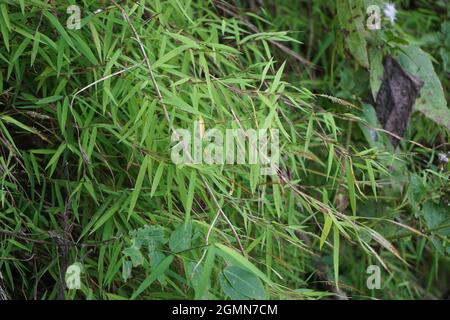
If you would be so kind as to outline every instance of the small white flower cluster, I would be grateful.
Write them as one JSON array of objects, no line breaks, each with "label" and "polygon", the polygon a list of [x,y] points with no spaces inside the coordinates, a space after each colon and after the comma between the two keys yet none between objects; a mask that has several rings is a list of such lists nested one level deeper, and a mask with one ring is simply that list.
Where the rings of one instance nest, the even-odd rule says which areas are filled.
[{"label": "small white flower cluster", "polygon": [[438,158],[439,162],[444,163],[448,163],[450,161],[449,156],[450,158],[450,152],[447,154],[443,153],[439,153],[438,156]]},{"label": "small white flower cluster", "polygon": [[384,8],[384,13],[391,23],[391,25],[394,25],[395,23],[397,11],[394,4],[392,3],[385,3]]}]

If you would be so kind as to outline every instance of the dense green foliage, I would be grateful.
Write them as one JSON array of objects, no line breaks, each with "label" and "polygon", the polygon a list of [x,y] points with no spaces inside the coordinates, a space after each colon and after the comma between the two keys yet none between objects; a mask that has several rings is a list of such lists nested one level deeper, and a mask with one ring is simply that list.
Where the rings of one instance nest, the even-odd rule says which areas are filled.
[{"label": "dense green foliage", "polygon": [[[442,159],[450,149],[448,97],[450,62],[450,27],[447,1],[396,1],[399,11],[395,27],[383,18],[381,31],[368,31],[356,16],[364,17],[368,1],[261,1],[236,2],[175,0],[98,1],[0,0],[0,295],[21,299],[131,299],[308,299],[341,297],[399,299],[444,298],[450,282],[450,164]],[[260,175],[260,165],[174,164],[171,160],[171,136],[174,128],[194,129],[194,121],[201,121],[208,130],[277,128],[280,132],[280,169],[276,175]],[[401,144],[395,149],[378,123],[373,108],[385,53],[397,56],[407,70],[427,79]],[[80,291],[65,288],[65,270],[73,264],[82,267]],[[69,3],[81,6],[81,29],[71,29],[66,26]],[[381,289],[370,290],[366,285],[369,265],[381,267]]]}]

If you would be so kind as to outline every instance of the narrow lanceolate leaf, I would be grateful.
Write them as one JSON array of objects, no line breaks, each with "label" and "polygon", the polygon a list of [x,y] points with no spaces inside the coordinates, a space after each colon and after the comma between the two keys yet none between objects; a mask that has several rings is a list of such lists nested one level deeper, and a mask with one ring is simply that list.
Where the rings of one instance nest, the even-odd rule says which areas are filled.
[{"label": "narrow lanceolate leaf", "polygon": [[38,105],[42,105],[52,103],[57,101],[63,98],[63,96],[61,95],[53,95],[55,96],[50,96],[39,100],[35,103]]},{"label": "narrow lanceolate leaf", "polygon": [[153,65],[153,69],[155,70],[157,69],[164,64],[174,58],[178,55],[179,55],[184,51],[190,48],[192,46],[187,45],[183,45],[178,47],[170,51],[156,61]]},{"label": "narrow lanceolate leaf", "polygon": [[1,5],[0,3],[0,10],[2,18],[5,24],[9,31],[11,31],[11,25],[8,12],[8,7],[6,3],[2,3]]},{"label": "narrow lanceolate leaf", "polygon": [[147,168],[149,159],[149,155],[146,155],[141,165],[137,178],[133,192],[131,195],[130,205],[128,213],[128,219],[129,219],[135,207],[137,201],[140,194],[142,185]]},{"label": "narrow lanceolate leaf", "polygon": [[325,220],[322,232],[320,239],[320,249],[322,249],[323,245],[325,242],[331,229],[332,223],[332,219],[329,214],[325,214],[324,217]]},{"label": "narrow lanceolate leaf", "polygon": [[150,196],[153,197],[157,189],[163,173],[164,171],[165,166],[164,162],[161,162],[158,167],[157,169],[152,183]]},{"label": "narrow lanceolate leaf", "polygon": [[176,33],[166,32],[169,36],[193,48],[198,49],[200,48],[199,44],[195,41],[188,37],[181,34]]},{"label": "narrow lanceolate leaf", "polygon": [[64,143],[60,145],[52,157],[49,161],[45,169],[46,170],[51,166],[56,164],[58,161],[62,153],[66,148],[67,145]]},{"label": "narrow lanceolate leaf", "polygon": [[45,140],[47,141],[46,137],[41,134],[38,130],[27,125],[19,121],[12,117],[7,115],[2,115],[4,116],[0,116],[0,121],[4,121],[5,122],[16,126],[26,131],[34,134],[38,136],[43,140]]},{"label": "narrow lanceolate leaf", "polygon": [[309,146],[311,139],[313,131],[313,124],[314,118],[312,117],[310,117],[307,128],[306,132],[305,143],[304,151],[305,153],[308,152]]},{"label": "narrow lanceolate leaf", "polygon": [[351,160],[346,160],[345,163],[345,168],[347,180],[348,195],[349,195],[350,204],[353,214],[356,215],[356,201],[355,186],[355,182],[352,165],[350,161]]},{"label": "narrow lanceolate leaf", "polygon": [[131,299],[135,299],[141,294],[161,275],[168,269],[174,258],[175,257],[171,255],[169,256],[168,256],[162,261],[160,263],[150,274],[141,284],[133,294],[131,298]]},{"label": "narrow lanceolate leaf", "polygon": [[328,156],[327,167],[327,179],[329,178],[331,171],[333,163],[334,155],[334,144],[331,144],[330,147]]},{"label": "narrow lanceolate leaf", "polygon": [[185,207],[186,213],[186,221],[188,221],[190,217],[191,213],[192,204],[193,202],[195,189],[197,180],[196,179],[196,171],[192,170],[190,174],[189,183],[188,193],[186,199],[186,203]]},{"label": "narrow lanceolate leaf", "polygon": [[97,29],[93,23],[91,22],[89,22],[89,26],[92,36],[97,52],[100,61],[102,61],[102,46],[101,42]]},{"label": "narrow lanceolate leaf", "polygon": [[339,230],[336,224],[333,228],[333,260],[334,272],[334,276],[336,287],[340,286],[339,285],[339,259],[340,245],[339,240],[340,242],[339,235]]},{"label": "narrow lanceolate leaf", "polygon": [[286,62],[285,60],[277,72],[273,81],[272,85],[270,89],[271,92],[276,92],[279,87],[285,66]]},{"label": "narrow lanceolate leaf", "polygon": [[31,60],[30,65],[33,66],[39,49],[40,39],[40,32],[36,32],[34,38],[32,50],[31,56]]},{"label": "narrow lanceolate leaf", "polygon": [[46,18],[47,16],[47,18],[53,26],[61,35],[64,39],[70,46],[74,47],[72,40],[66,30],[61,24],[58,20],[53,14],[48,11],[44,11],[43,13]]},{"label": "narrow lanceolate leaf", "polygon": [[366,163],[367,171],[371,185],[373,193],[375,197],[376,200],[377,198],[377,190],[375,178],[374,171],[371,162],[372,161],[366,160]]},{"label": "narrow lanceolate leaf", "polygon": [[[10,40],[9,42],[10,35],[10,31],[7,25],[6,20],[2,18],[1,20],[0,18],[0,31],[2,35],[3,41],[8,52],[10,51]],[[1,10],[1,5],[0,8]]]}]

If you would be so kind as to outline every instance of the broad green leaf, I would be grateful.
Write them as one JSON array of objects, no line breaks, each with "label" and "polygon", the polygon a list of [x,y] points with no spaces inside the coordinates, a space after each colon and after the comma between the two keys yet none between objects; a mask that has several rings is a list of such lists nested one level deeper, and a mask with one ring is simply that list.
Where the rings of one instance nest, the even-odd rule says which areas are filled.
[{"label": "broad green leaf", "polygon": [[337,15],[339,20],[344,38],[347,46],[350,52],[358,63],[365,68],[369,68],[369,64],[367,48],[367,43],[365,37],[365,10],[363,10],[363,4],[362,0],[336,0]]},{"label": "broad green leaf", "polygon": [[268,277],[262,272],[253,264],[249,260],[233,249],[217,242],[216,246],[218,250],[218,254],[227,260],[231,261],[234,264],[246,269],[256,275],[269,285],[273,284]]},{"label": "broad green leaf", "polygon": [[123,254],[131,259],[131,261],[133,265],[133,267],[136,267],[140,265],[144,262],[144,259],[140,249],[133,245],[123,250]]},{"label": "broad green leaf", "polygon": [[189,222],[185,223],[184,223],[177,228],[171,235],[169,241],[169,247],[172,252],[177,253],[191,248],[192,230],[192,224]]},{"label": "broad green leaf", "polygon": [[249,300],[249,298],[238,291],[233,287],[224,275],[222,271],[218,277],[219,283],[222,290],[224,294],[230,298],[232,300]]},{"label": "broad green leaf", "polygon": [[140,248],[144,244],[148,246],[152,246],[156,244],[163,244],[167,242],[167,240],[164,234],[164,230],[159,226],[153,226],[145,225],[144,227],[139,229],[130,231],[129,235],[133,238],[134,245]]},{"label": "broad green leaf", "polygon": [[378,95],[377,94],[381,86],[384,71],[383,62],[383,54],[381,50],[376,49],[372,49],[369,51],[370,61],[370,84],[372,95],[375,102]]},{"label": "broad green leaf", "polygon": [[207,252],[205,261],[201,272],[199,272],[198,284],[195,289],[195,300],[203,299],[206,295],[211,279],[210,280],[211,276],[214,265],[216,249],[214,246],[209,247]]},{"label": "broad green leaf", "polygon": [[424,82],[424,85],[420,92],[420,96],[416,101],[414,108],[415,110],[419,111],[438,124],[444,126],[450,130],[450,111],[448,107],[441,82],[435,71],[429,55],[418,47],[412,45],[403,47],[397,58],[399,62],[405,70],[418,77]]},{"label": "broad green leaf", "polygon": [[444,236],[450,235],[450,207],[446,206],[443,204],[438,204],[428,201],[424,203],[421,211],[421,215],[423,216],[426,224],[429,229],[434,229],[446,224],[448,226],[445,228],[443,228],[438,231],[436,231]]},{"label": "broad green leaf", "polygon": [[[227,284],[231,287],[237,292],[247,298],[260,300],[265,298],[266,293],[263,285],[260,279],[256,275],[249,271],[240,267],[236,266],[229,266],[223,270],[223,274],[226,280],[225,284]],[[221,288],[227,293],[229,287],[225,285]]]}]

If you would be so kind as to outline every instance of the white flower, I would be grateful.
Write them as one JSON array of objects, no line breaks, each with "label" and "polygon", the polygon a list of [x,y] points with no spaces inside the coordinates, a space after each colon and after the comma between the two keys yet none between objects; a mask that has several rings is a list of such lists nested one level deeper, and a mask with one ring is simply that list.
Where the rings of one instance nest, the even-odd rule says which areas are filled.
[{"label": "white flower", "polygon": [[376,131],[377,130],[371,129],[369,129],[369,133],[372,140],[373,141],[377,141],[378,139],[378,135]]},{"label": "white flower", "polygon": [[392,3],[385,3],[384,9],[384,13],[391,23],[391,25],[394,25],[395,23],[397,11],[394,4]]},{"label": "white flower", "polygon": [[443,163],[448,163],[449,161],[449,159],[445,153],[439,153],[438,156],[439,161]]}]

